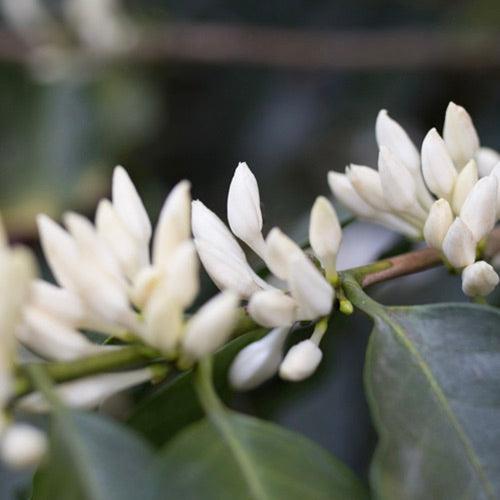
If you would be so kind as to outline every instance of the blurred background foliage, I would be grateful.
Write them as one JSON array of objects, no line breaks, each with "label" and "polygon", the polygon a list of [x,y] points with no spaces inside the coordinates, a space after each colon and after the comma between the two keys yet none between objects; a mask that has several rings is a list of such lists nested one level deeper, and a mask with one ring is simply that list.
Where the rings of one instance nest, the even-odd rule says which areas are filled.
[{"label": "blurred background foliage", "polygon": [[[35,214],[43,211],[57,218],[69,208],[92,215],[98,198],[109,193],[111,169],[121,163],[129,170],[154,219],[169,188],[184,177],[193,181],[193,195],[224,216],[227,190],[236,162],[247,161],[259,180],[266,226],[279,225],[290,231],[303,218],[316,195],[329,193],[325,177],[328,169],[342,170],[348,162],[375,165],[377,154],[373,127],[378,110],[385,107],[409,131],[418,146],[430,127],[441,128],[447,102],[451,99],[470,110],[484,144],[500,150],[499,92],[500,60],[499,9],[493,0],[430,1],[408,2],[402,0],[310,1],[139,0],[120,3],[113,0],[1,0],[0,45],[0,207],[13,239],[35,243]],[[314,378],[298,386],[274,380],[259,391],[236,398],[236,406],[308,434],[364,475],[375,441],[362,390],[363,357],[370,326],[366,318],[356,315],[355,319],[336,318],[326,342],[325,362]],[[457,279],[441,271],[431,271],[421,276],[379,286],[373,294],[384,303],[421,303],[444,300],[462,300]],[[349,228],[340,262],[345,268],[372,259],[396,243],[394,234],[362,225]]]}]

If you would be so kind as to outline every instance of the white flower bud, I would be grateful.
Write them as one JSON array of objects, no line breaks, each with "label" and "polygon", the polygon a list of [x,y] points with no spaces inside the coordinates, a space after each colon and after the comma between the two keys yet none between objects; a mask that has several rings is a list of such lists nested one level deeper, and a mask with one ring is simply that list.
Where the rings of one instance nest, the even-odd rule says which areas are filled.
[{"label": "white flower bud", "polygon": [[227,213],[229,225],[233,233],[239,238],[250,246],[258,255],[263,256],[265,252],[265,245],[262,233],[262,217],[260,205],[260,197],[258,185],[255,177],[249,168],[246,163],[240,163],[236,169],[229,189],[227,203]]},{"label": "white flower bud", "polygon": [[22,423],[9,425],[0,439],[0,455],[3,461],[13,468],[36,467],[43,458],[47,450],[47,440],[45,434],[31,425],[23,424]]},{"label": "white flower bud", "polygon": [[160,214],[153,240],[153,251],[152,249],[153,263],[156,266],[166,266],[171,256],[179,245],[190,238],[191,228],[191,208],[190,185],[189,181],[181,181],[172,190],[166,199],[162,208]]},{"label": "white flower bud", "polygon": [[314,252],[328,276],[335,274],[336,260],[340,245],[342,236],[342,230],[335,210],[331,203],[323,196],[319,196],[314,203],[311,213],[309,229],[309,241]]},{"label": "white flower bud", "polygon": [[400,217],[390,213],[381,212],[377,216],[372,219],[373,221],[381,224],[391,230],[402,234],[411,239],[418,240],[422,238],[422,230],[419,225],[414,225],[404,220]]},{"label": "white flower bud", "polygon": [[244,253],[231,233],[220,219],[201,202],[197,200],[192,202],[192,228],[195,239],[196,249],[205,269],[217,286],[222,290],[227,289],[234,291],[243,297],[247,297],[264,286],[263,281],[258,278],[248,264]]},{"label": "white flower bud", "polygon": [[196,250],[192,241],[184,241],[177,249],[173,255],[167,269],[166,278],[167,283],[172,292],[172,296],[180,303],[183,308],[187,308],[192,304],[198,293],[200,288],[199,279],[199,265]]},{"label": "white flower bud", "polygon": [[269,233],[266,239],[266,246],[267,248],[265,260],[266,264],[275,276],[283,280],[288,280],[290,269],[290,262],[294,259],[304,255],[304,253],[298,245],[278,228],[273,228]]},{"label": "white flower bud", "polygon": [[350,166],[346,168],[346,173],[352,186],[353,186],[357,193],[364,201],[377,210],[387,211],[389,208],[383,192],[379,173],[375,170],[369,167],[351,164]]},{"label": "white flower bud", "polygon": [[418,172],[420,169],[420,158],[419,153],[416,147],[400,124],[389,116],[387,110],[381,110],[377,117],[375,130],[377,143],[379,148],[383,146],[392,151],[406,166],[411,172]]},{"label": "white flower bud", "polygon": [[315,372],[321,361],[323,355],[316,343],[309,339],[301,342],[291,347],[280,366],[279,374],[282,379],[292,381],[300,381],[309,377]]},{"label": "white flower bud", "polygon": [[188,322],[186,326],[185,334],[182,340],[182,348],[185,355],[189,358],[196,360],[214,352],[223,345],[232,333],[237,321],[239,300],[237,296],[230,292],[226,291],[219,294],[210,300],[200,308]]},{"label": "white flower bud", "polygon": [[[110,397],[117,393],[149,381],[153,378],[154,374],[150,368],[143,368],[135,370],[115,373],[96,375],[79,379],[79,380],[59,384],[55,389],[56,393],[63,403],[73,408],[90,409],[94,408],[102,404]],[[17,405],[20,409],[34,413],[45,413],[50,411],[50,406],[42,395],[38,392],[34,392],[20,399]]]},{"label": "white flower bud", "polygon": [[157,267],[148,266],[144,268],[137,274],[130,291],[130,298],[132,302],[138,309],[142,310],[150,299],[153,293],[161,281],[164,279],[165,271]]},{"label": "white flower bud", "polygon": [[497,181],[497,209],[496,216],[497,214],[497,219],[500,218],[500,161],[492,170],[490,175],[496,177]]},{"label": "white flower bud", "polygon": [[463,204],[468,195],[478,180],[478,172],[476,163],[474,160],[470,160],[460,172],[456,179],[451,202],[452,208],[455,214],[459,214]]},{"label": "white flower bud", "polygon": [[469,228],[474,236],[476,242],[478,242],[492,230],[496,221],[497,196],[498,184],[496,176],[489,175],[481,179],[476,183],[464,202],[460,212],[460,217]]},{"label": "white flower bud", "polygon": [[359,217],[366,219],[370,219],[374,217],[376,213],[376,210],[361,198],[352,185],[347,175],[332,171],[328,172],[328,182],[333,194],[340,202],[343,205],[354,214]]},{"label": "white flower bud", "polygon": [[267,290],[256,292],[250,299],[248,306],[248,311],[251,317],[259,324],[266,327],[272,327],[292,325],[296,317],[297,304],[291,297],[279,290]]},{"label": "white flower bud", "polygon": [[450,206],[447,200],[443,199],[439,199],[432,205],[427,219],[425,223],[423,232],[425,240],[429,246],[439,250],[441,250],[444,239],[453,221],[454,217]]},{"label": "white flower bud", "polygon": [[30,349],[44,357],[57,360],[65,361],[69,361],[116,348],[112,346],[103,346],[92,343],[81,333],[48,314],[32,306],[26,306],[24,312],[24,323],[18,327],[16,334],[17,338]]},{"label": "white flower bud", "polygon": [[447,108],[443,130],[443,137],[449,152],[459,172],[474,155],[479,147],[479,139],[471,118],[465,109],[452,102],[450,102]]},{"label": "white flower bud", "polygon": [[149,266],[149,258],[145,247],[137,239],[133,237],[109,200],[104,199],[99,202],[97,209],[95,222],[98,234],[108,245],[116,257],[127,277],[134,279],[137,273],[144,267]]},{"label": "white flower bud", "polygon": [[500,154],[493,149],[486,147],[481,147],[475,152],[474,158],[477,164],[479,176],[483,177],[489,175],[492,171],[494,167],[500,160]]},{"label": "white flower bud", "polygon": [[389,150],[383,146],[380,148],[378,164],[381,182],[385,198],[390,207],[397,212],[405,212],[420,217],[427,215],[420,206],[417,199],[415,182],[412,176],[403,163]]},{"label": "white flower bud", "polygon": [[65,214],[64,219],[65,224],[77,245],[80,255],[94,261],[99,266],[102,271],[111,275],[120,281],[123,281],[123,277],[118,260],[105,242],[97,233],[94,227],[88,219],[78,214],[69,212]]},{"label": "white flower bud", "polygon": [[450,227],[443,241],[443,251],[447,259],[452,266],[456,268],[461,268],[470,265],[475,261],[476,251],[476,242],[471,231],[467,226],[460,218],[456,218]]},{"label": "white flower bud", "polygon": [[242,391],[252,390],[271,378],[277,373],[279,367],[283,357],[283,346],[289,332],[289,327],[273,329],[262,339],[252,343],[241,350],[232,362],[229,372],[229,380],[231,385],[235,390]]},{"label": "white flower bud", "polygon": [[456,169],[450,156],[443,140],[434,127],[429,131],[424,139],[422,146],[422,169],[424,178],[429,189],[437,196],[441,198],[449,199],[452,193],[457,175]]},{"label": "white flower bud", "polygon": [[116,212],[132,236],[143,244],[148,245],[151,237],[152,230],[150,220],[140,197],[134,185],[125,169],[118,165],[114,170],[113,174],[112,189],[112,202]]},{"label": "white flower bud", "polygon": [[329,314],[332,307],[335,294],[333,288],[326,280],[305,254],[303,254],[293,259],[290,264],[289,280],[288,280],[292,297],[296,300],[299,306],[298,315],[298,319],[305,320],[312,320]]},{"label": "white flower bud", "polygon": [[462,273],[462,289],[465,294],[472,297],[489,295],[499,283],[499,277],[491,265],[483,261],[478,261],[466,267]]}]

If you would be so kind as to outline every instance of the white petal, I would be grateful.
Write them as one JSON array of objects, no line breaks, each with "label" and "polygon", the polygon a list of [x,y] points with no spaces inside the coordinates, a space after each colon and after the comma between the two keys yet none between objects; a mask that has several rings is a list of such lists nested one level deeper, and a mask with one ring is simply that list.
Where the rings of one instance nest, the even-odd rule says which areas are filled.
[{"label": "white petal", "polygon": [[346,170],[346,174],[348,177],[351,184],[362,199],[375,209],[385,211],[389,209],[389,207],[385,199],[379,174],[376,170],[365,166],[351,164]]},{"label": "white petal", "polygon": [[478,172],[475,160],[470,160],[460,172],[456,180],[451,203],[454,213],[458,215],[466,198],[478,180]]},{"label": "white petal", "polygon": [[167,264],[172,254],[179,245],[190,238],[191,228],[191,208],[190,185],[189,181],[182,181],[174,187],[165,201],[160,214],[153,242],[153,262],[155,266],[162,266]]},{"label": "white petal", "polygon": [[429,131],[424,140],[422,146],[422,169],[424,178],[430,190],[437,196],[441,198],[449,199],[452,193],[457,173],[455,167],[444,142],[435,128]]},{"label": "white petal", "polygon": [[189,358],[196,360],[214,352],[223,345],[232,333],[237,321],[239,300],[237,296],[230,292],[226,291],[219,294],[204,304],[188,322],[186,326],[185,334],[182,340],[182,348],[185,355]]},{"label": "white petal", "polygon": [[490,174],[495,166],[500,160],[500,154],[493,149],[486,147],[481,147],[475,152],[474,158],[477,164],[479,176],[483,177]]},{"label": "white petal", "polygon": [[269,233],[266,240],[266,247],[267,247],[265,259],[266,264],[273,274],[283,280],[287,280],[289,278],[290,266],[291,261],[298,258],[304,254],[300,247],[279,229],[274,227]]},{"label": "white petal", "polygon": [[[108,398],[117,393],[127,389],[144,383],[152,379],[153,375],[152,371],[148,367],[136,370],[116,373],[96,375],[69,382],[59,384],[55,389],[58,396],[66,405],[76,408],[91,409],[100,405]],[[44,413],[50,410],[50,406],[38,391],[22,398],[18,403],[19,408],[28,411],[38,413]]]},{"label": "white petal", "polygon": [[500,217],[500,162],[492,169],[491,174],[492,176],[496,177],[497,181],[497,219],[499,219]]},{"label": "white petal", "polygon": [[267,290],[254,293],[251,297],[248,306],[248,311],[251,317],[258,323],[266,327],[274,327],[292,325],[296,319],[297,306],[296,302],[289,296],[279,290]]},{"label": "white petal", "polygon": [[335,209],[325,197],[320,196],[316,200],[313,206],[311,213],[309,229],[309,240],[312,248],[316,256],[327,273],[335,273],[336,259],[339,249],[342,237],[342,231]]},{"label": "white petal", "polygon": [[38,465],[45,455],[48,446],[45,434],[36,428],[27,424],[17,423],[7,427],[6,431],[2,434],[0,442],[0,456],[5,463],[14,468],[34,467]]},{"label": "white petal", "polygon": [[443,130],[443,137],[449,152],[459,172],[474,155],[479,147],[479,139],[471,118],[465,109],[452,102],[450,102],[447,108]]},{"label": "white petal", "polygon": [[282,352],[284,343],[289,332],[289,328],[276,328],[268,333],[265,337],[247,346],[240,351],[233,361],[229,371],[229,380],[231,385],[235,390],[244,391],[254,389],[275,375],[277,372],[283,357]]},{"label": "white petal", "polygon": [[262,234],[262,216],[260,206],[260,198],[258,185],[255,177],[249,168],[246,163],[240,163],[236,169],[229,189],[227,203],[227,213],[229,225],[233,233],[239,238],[246,243],[258,254],[262,256],[264,252],[264,240]]},{"label": "white petal", "polygon": [[467,226],[460,218],[456,218],[450,227],[443,241],[443,251],[447,259],[454,268],[461,268],[470,265],[475,261],[476,253],[476,242],[471,231]]},{"label": "white petal", "polygon": [[460,217],[469,228],[474,236],[476,242],[478,242],[492,230],[496,221],[497,194],[498,186],[498,182],[496,176],[489,175],[481,179],[476,183],[466,199],[460,211]]},{"label": "white petal", "polygon": [[132,235],[139,241],[148,243],[152,233],[151,224],[148,215],[134,185],[125,169],[118,165],[114,170],[113,174],[112,191],[112,199],[113,205],[117,213]]},{"label": "white petal", "polygon": [[289,283],[292,296],[297,302],[299,306],[298,319],[305,320],[312,320],[329,314],[333,305],[334,295],[334,291],[332,287],[325,279],[308,258],[304,254],[291,261],[290,268]]},{"label": "white petal", "polygon": [[151,297],[156,288],[163,279],[164,279],[165,271],[156,267],[149,266],[144,268],[137,274],[133,283],[133,286],[130,292],[130,297],[133,304],[139,309],[143,309]]},{"label": "white petal", "polygon": [[498,275],[491,265],[483,261],[479,261],[466,267],[462,273],[462,289],[465,294],[472,297],[481,296],[485,296],[491,293],[499,283],[499,277]]},{"label": "white petal", "polygon": [[280,366],[279,372],[280,378],[291,381],[300,381],[309,377],[315,372],[321,361],[322,357],[322,352],[316,344],[310,340],[305,340],[291,347]]},{"label": "white petal", "polygon": [[438,199],[432,206],[428,217],[424,226],[424,236],[428,246],[441,250],[444,239],[453,221],[454,217],[450,206],[447,200],[443,199]]}]

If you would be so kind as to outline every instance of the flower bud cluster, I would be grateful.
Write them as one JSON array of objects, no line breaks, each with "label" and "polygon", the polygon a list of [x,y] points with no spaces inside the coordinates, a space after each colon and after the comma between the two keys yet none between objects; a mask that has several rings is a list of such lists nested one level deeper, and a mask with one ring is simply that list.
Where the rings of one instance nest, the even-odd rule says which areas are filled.
[{"label": "flower bud cluster", "polygon": [[164,203],[154,235],[148,215],[131,179],[122,167],[117,167],[113,174],[112,201],[104,199],[98,205],[94,224],[78,214],[68,212],[64,217],[65,229],[44,215],[38,217],[42,248],[59,287],[40,281],[33,283],[30,301],[24,312],[24,321],[19,334],[21,340],[35,350],[55,359],[71,359],[114,347],[103,347],[90,342],[79,330],[86,329],[128,340],[133,334],[171,358],[181,357],[184,362],[192,362],[216,350],[229,336],[237,319],[238,299],[235,293],[225,292],[212,299],[186,322],[183,313],[193,302],[199,291],[198,261],[190,230],[190,184],[186,181],[180,182],[171,192]]},{"label": "flower bud cluster", "polygon": [[[231,371],[230,379],[234,387],[242,389],[252,388],[276,373],[281,363],[283,346],[289,329],[295,322],[303,320],[315,320],[330,315],[335,295],[331,282],[336,280],[336,259],[342,235],[336,212],[330,202],[325,197],[317,197],[311,212],[309,235],[312,251],[319,262],[323,272],[318,269],[302,249],[278,228],[272,228],[264,239],[262,231],[263,224],[258,183],[246,163],[239,163],[230,186],[227,203],[227,215],[231,232],[222,221],[200,201],[193,201],[192,218],[192,228],[196,247],[205,269],[220,289],[232,291],[248,301],[248,312],[257,323],[273,329],[268,336],[241,351]],[[248,263],[245,253],[235,236],[245,243],[261,258],[280,285],[275,287],[258,276]],[[288,369],[279,371],[284,378],[298,378],[291,372],[302,373],[302,379],[315,370],[295,370],[299,363],[295,360],[295,365],[287,363]],[[303,357],[303,363],[312,366],[310,358]]]},{"label": "flower bud cluster", "polygon": [[[474,264],[479,244],[493,228],[500,214],[500,155],[492,149],[480,147],[479,139],[471,118],[464,108],[450,102],[446,111],[442,135],[434,128],[429,131],[423,141],[420,153],[402,127],[383,110],[378,115],[376,125],[376,136],[379,149],[378,171],[363,166],[353,165],[347,168],[345,175],[330,171],[328,180],[333,193],[344,205],[361,218],[380,223],[411,238],[424,238],[428,245],[441,251],[452,267],[461,269]],[[491,268],[488,279],[473,270],[467,273],[467,284],[464,276],[463,289],[468,296],[473,292],[490,293],[494,287]]]},{"label": "flower bud cluster", "polygon": [[12,423],[6,409],[9,402],[14,393],[14,374],[17,349],[15,335],[15,330],[22,312],[22,308],[29,290],[29,285],[35,274],[35,264],[32,255],[25,248],[8,248],[3,227],[0,221],[0,458],[12,467],[36,466],[46,452],[46,440],[45,435],[35,428],[26,424]]}]

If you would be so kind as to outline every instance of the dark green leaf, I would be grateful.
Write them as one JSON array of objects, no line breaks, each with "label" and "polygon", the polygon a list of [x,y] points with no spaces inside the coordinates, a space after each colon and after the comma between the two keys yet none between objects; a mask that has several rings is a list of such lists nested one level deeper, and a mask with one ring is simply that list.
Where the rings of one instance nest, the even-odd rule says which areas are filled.
[{"label": "dark green leaf", "polygon": [[157,489],[150,500],[164,499],[187,500],[195,499],[214,500],[226,499],[237,500],[284,500],[325,499],[354,500],[368,497],[366,490],[350,470],[308,439],[270,423],[224,410],[216,419],[207,419],[190,426],[169,443],[158,460],[153,483],[157,483]]},{"label": "dark green leaf", "polygon": [[147,444],[124,427],[102,416],[94,414],[55,410],[51,423],[51,442],[50,455],[37,473],[34,481],[33,500],[135,500],[142,497],[147,485],[143,482],[148,468],[152,465],[153,455]]},{"label": "dark green leaf", "polygon": [[374,302],[352,284],[347,287],[351,299],[374,318],[375,324],[366,356],[365,381],[369,401],[380,439],[371,470],[372,484],[379,496],[385,499],[465,499],[500,499],[500,312],[492,307],[467,304],[447,304],[407,307],[384,307]]},{"label": "dark green leaf", "polygon": [[[154,444],[160,446],[170,439],[182,428],[202,418],[204,413],[199,403],[193,386],[192,375],[191,371],[177,377],[160,388],[139,406],[132,415],[129,422],[132,426]],[[259,329],[243,335],[230,342],[215,355],[214,381],[219,393],[223,396],[227,389],[227,371],[235,355],[245,346],[261,337],[266,331]]]}]

